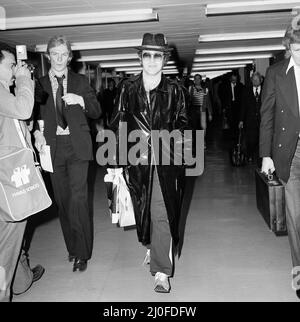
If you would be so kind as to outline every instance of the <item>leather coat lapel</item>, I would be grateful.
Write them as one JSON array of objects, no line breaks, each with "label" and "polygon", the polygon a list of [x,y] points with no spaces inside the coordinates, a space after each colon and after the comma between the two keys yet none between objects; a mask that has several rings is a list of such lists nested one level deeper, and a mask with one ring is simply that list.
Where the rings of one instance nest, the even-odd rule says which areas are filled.
[{"label": "leather coat lapel", "polygon": [[282,71],[280,76],[281,80],[279,80],[279,86],[288,107],[292,110],[293,114],[297,117],[299,117],[298,92],[297,91],[296,81],[294,71],[294,67],[290,68],[287,74],[286,71],[289,63],[288,59],[283,66]]},{"label": "leather coat lapel", "polygon": [[44,88],[44,90],[48,93],[49,97],[48,95],[48,100],[51,100],[48,103],[49,106],[51,106],[55,107],[54,101],[52,88],[50,80],[48,73],[46,79],[44,86],[43,84]]}]

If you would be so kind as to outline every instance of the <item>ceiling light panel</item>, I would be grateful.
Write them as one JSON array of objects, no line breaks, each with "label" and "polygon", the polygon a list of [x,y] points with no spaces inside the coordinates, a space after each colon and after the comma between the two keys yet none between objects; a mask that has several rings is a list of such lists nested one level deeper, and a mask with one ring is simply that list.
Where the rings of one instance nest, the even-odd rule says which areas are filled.
[{"label": "ceiling light panel", "polygon": [[223,66],[227,64],[228,65],[233,64],[231,65],[244,64],[252,64],[253,62],[253,60],[238,60],[234,61],[223,61],[217,62],[199,63],[195,63],[194,62],[193,67],[199,67],[216,66]]},{"label": "ceiling light panel", "polygon": [[40,16],[22,17],[6,18],[6,30],[19,29],[24,29],[58,27],[67,26],[90,25],[106,24],[121,23],[154,21],[158,20],[158,14],[152,9],[138,9],[134,10],[108,11],[73,14],[52,15]]},{"label": "ceiling light panel", "polygon": [[247,66],[244,64],[240,64],[238,65],[224,65],[220,66],[206,67],[202,67],[198,68],[198,67],[192,69],[192,73],[194,71],[200,71],[213,70],[230,69],[235,69],[245,67]]},{"label": "ceiling light panel", "polygon": [[97,61],[109,61],[118,60],[122,60],[139,59],[138,54],[118,54],[114,55],[97,55],[83,56],[76,61],[82,62]]},{"label": "ceiling light panel", "polygon": [[247,53],[251,52],[270,51],[280,51],[285,49],[283,45],[269,45],[267,46],[255,46],[233,47],[215,48],[211,48],[197,49],[196,51],[196,55],[208,54],[212,54],[233,53]]},{"label": "ceiling light panel", "polygon": [[[76,42],[71,45],[72,50],[83,50],[102,49],[125,48],[135,47],[140,46],[140,45],[142,41],[141,39],[121,39],[123,40],[106,41],[84,42]],[[47,46],[46,44],[39,44],[41,45],[36,45],[36,49],[35,47],[36,52],[46,52]]]},{"label": "ceiling light panel", "polygon": [[284,34],[285,34],[285,30],[278,30],[276,31],[268,31],[250,32],[234,33],[212,34],[200,35],[198,39],[199,42],[208,42],[225,41],[242,40],[261,39],[282,38],[283,38]]},{"label": "ceiling light panel", "polygon": [[290,11],[296,7],[300,6],[300,1],[282,0],[266,0],[262,1],[240,1],[224,3],[206,4],[206,16],[211,16],[226,15],[235,14],[256,13],[282,11]]},{"label": "ceiling light panel", "polygon": [[195,57],[194,62],[194,63],[199,62],[207,62],[226,61],[236,60],[247,59],[265,59],[273,57],[274,56],[270,53],[266,54],[255,54],[235,55],[215,56]]}]

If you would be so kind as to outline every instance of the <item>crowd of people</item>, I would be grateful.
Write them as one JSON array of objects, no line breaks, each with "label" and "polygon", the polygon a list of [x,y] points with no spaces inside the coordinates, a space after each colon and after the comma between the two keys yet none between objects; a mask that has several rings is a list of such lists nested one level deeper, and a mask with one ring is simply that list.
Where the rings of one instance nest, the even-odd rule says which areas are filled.
[{"label": "crowd of people", "polygon": [[[156,130],[178,131],[182,134],[187,129],[206,131],[208,122],[216,118],[222,118],[224,128],[229,130],[234,141],[240,130],[244,130],[248,162],[259,159],[259,144],[263,170],[266,174],[275,170],[286,187],[287,219],[288,229],[294,267],[300,266],[300,244],[299,173],[300,147],[298,138],[300,133],[299,110],[299,60],[300,32],[293,23],[288,29],[284,39],[286,48],[291,57],[269,68],[264,82],[260,72],[254,72],[248,87],[241,84],[238,74],[233,73],[213,82],[197,74],[184,85],[176,80],[166,77],[162,71],[170,56],[171,50],[163,34],[144,34],[141,46],[137,48],[142,70],[140,74],[122,81],[117,86],[113,80],[109,80],[107,89],[98,97],[85,76],[73,72],[68,66],[72,58],[71,43],[63,36],[55,36],[49,40],[46,53],[50,66],[49,72],[34,83],[25,62],[16,62],[14,52],[8,45],[0,45],[0,125],[1,129],[0,144],[0,156],[4,156],[21,146],[14,120],[18,120],[24,136],[32,149],[32,140],[37,151],[42,154],[50,147],[53,170],[50,174],[54,197],[66,247],[66,260],[72,263],[72,271],[84,272],[92,255],[93,245],[93,221],[89,212],[87,178],[89,161],[93,159],[93,144],[90,133],[88,119],[103,120],[103,126],[113,131],[118,138],[120,121],[127,122],[127,131],[142,130],[152,154],[148,164],[139,163],[128,166],[119,163],[116,155],[116,167],[122,167],[128,178],[128,185],[133,204],[138,239],[146,248],[145,262],[154,278],[154,291],[168,294],[171,289],[170,279],[174,274],[174,261],[179,239],[179,222],[184,191],[184,168],[172,162],[170,166],[160,164],[153,145],[151,131]],[[2,221],[0,207],[0,301],[10,301],[13,294],[23,293],[44,274],[42,265],[30,269],[28,260],[21,251],[26,220],[13,222]],[[30,132],[25,121],[34,114],[35,118]],[[16,84],[14,94],[9,90],[14,79]],[[19,278],[23,281],[23,287],[16,289]],[[18,276],[24,271],[29,272],[25,277]]]}]

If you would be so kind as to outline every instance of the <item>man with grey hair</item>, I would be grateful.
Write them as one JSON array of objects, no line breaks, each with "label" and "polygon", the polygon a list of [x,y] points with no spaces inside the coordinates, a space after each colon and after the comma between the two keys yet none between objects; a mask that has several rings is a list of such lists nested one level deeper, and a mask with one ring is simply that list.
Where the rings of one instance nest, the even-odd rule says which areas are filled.
[{"label": "man with grey hair", "polygon": [[87,118],[98,119],[101,111],[94,91],[90,86],[86,77],[75,73],[67,68],[72,58],[71,43],[63,36],[55,36],[48,41],[46,56],[50,63],[51,67],[48,74],[39,79],[40,91],[46,93],[47,98],[40,106],[40,128],[34,132],[36,149],[43,153],[44,146],[49,144],[54,171],[50,175],[63,233],[69,255],[68,260],[73,263],[73,271],[84,271],[87,267],[87,261],[91,258],[93,242],[93,221],[89,212],[87,178],[89,162],[93,157],[92,143]]},{"label": "man with grey hair", "polygon": [[300,14],[293,19],[284,36],[283,42],[290,57],[268,68],[266,75],[262,97],[261,115],[260,136],[260,155],[262,158],[262,172],[267,174],[276,171],[277,175],[283,183],[285,187],[286,213],[286,219],[292,258],[293,270],[292,268],[293,287],[296,291],[298,298],[300,298],[300,195],[300,118],[299,114],[300,102]]}]

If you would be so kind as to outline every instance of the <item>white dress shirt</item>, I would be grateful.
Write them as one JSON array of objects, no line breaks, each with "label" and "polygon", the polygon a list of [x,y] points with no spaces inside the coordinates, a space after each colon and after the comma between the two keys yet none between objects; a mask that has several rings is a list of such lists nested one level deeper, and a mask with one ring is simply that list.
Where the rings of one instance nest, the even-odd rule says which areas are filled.
[{"label": "white dress shirt", "polygon": [[256,93],[256,88],[259,96],[261,91],[261,86],[260,85],[257,87],[253,86],[253,92],[255,97]]},{"label": "white dress shirt", "polygon": [[286,73],[287,74],[290,69],[290,68],[294,67],[294,71],[296,82],[297,91],[298,99],[298,104],[299,114],[300,116],[300,108],[299,110],[300,104],[300,66],[297,65],[294,60],[292,56],[291,56],[289,64],[287,68]]}]

